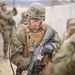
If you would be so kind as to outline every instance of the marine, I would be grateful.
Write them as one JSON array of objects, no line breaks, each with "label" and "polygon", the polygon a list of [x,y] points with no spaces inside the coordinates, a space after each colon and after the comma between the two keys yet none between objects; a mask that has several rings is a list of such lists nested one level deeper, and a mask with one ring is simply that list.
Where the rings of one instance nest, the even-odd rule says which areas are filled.
[{"label": "marine", "polygon": [[[26,12],[28,14],[27,21],[28,19],[28,23],[26,24],[19,25],[21,26],[17,28],[19,29],[16,29],[16,30],[13,34],[11,41],[11,62],[17,66],[16,73],[16,75],[20,75],[24,72],[23,71],[27,70],[29,63],[31,59],[32,55],[29,51],[29,50],[34,42],[37,42],[35,43],[39,44],[44,35],[47,28],[48,27],[44,22],[45,18],[46,12],[45,6],[40,3],[36,3],[38,2],[34,3],[31,4]],[[34,69],[33,75],[48,75],[49,73],[49,68],[52,61],[53,61],[52,58],[58,51],[61,45],[61,41],[58,35],[58,33],[50,26],[49,26],[52,30],[53,29],[54,33],[52,37],[48,42],[47,44],[46,42],[46,47],[42,49],[44,50],[42,51],[46,51],[44,52],[43,53],[44,56],[40,62],[41,63],[37,66],[39,67],[36,67],[37,70]],[[47,51],[47,53],[45,56],[45,52]],[[50,48],[46,48],[49,46],[50,46]]]},{"label": "marine", "polygon": [[14,7],[12,12],[8,10],[7,9],[7,5],[5,1],[0,0],[0,9],[1,7],[0,16],[0,32],[2,35],[4,43],[3,47],[4,57],[5,59],[9,58],[7,54],[8,50],[8,46],[11,35],[13,30],[13,25],[14,27],[15,22],[12,17],[17,15],[17,12],[16,7],[15,9]]}]

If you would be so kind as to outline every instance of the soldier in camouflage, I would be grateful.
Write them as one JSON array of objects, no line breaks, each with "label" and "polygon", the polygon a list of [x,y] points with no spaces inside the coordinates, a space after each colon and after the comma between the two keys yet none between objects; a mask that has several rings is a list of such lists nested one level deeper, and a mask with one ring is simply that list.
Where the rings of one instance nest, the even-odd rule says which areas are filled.
[{"label": "soldier in camouflage", "polygon": [[62,42],[62,43],[68,39],[69,39],[71,35],[75,33],[75,18],[72,18],[67,20],[67,25],[66,30],[63,35]]},{"label": "soldier in camouflage", "polygon": [[[21,73],[25,70],[27,70],[29,63],[30,60],[32,56],[31,55],[29,52],[29,50],[31,47],[34,41],[35,42],[38,44],[39,44],[46,30],[46,29],[48,26],[44,23],[43,22],[45,19],[46,11],[44,5],[43,5],[39,3],[32,3],[26,13],[28,14],[28,23],[23,25],[24,24],[20,25],[20,26],[14,33],[12,37],[11,44],[11,59],[12,63],[16,65],[17,66],[16,75],[21,75]],[[48,75],[49,73],[49,69],[52,59],[52,55],[53,55],[57,52],[58,52],[59,49],[61,44],[61,41],[59,37],[57,32],[53,29],[55,33],[54,34],[51,39],[46,45],[48,45],[52,47],[53,51],[50,53],[50,51],[52,49],[49,49],[49,52],[47,52],[51,54],[49,54],[49,57],[48,55],[44,55],[44,56],[41,61],[39,66],[38,66],[36,71],[35,69],[33,75]]]},{"label": "soldier in camouflage", "polygon": [[1,9],[0,14],[0,27],[1,25],[0,30],[1,35],[2,34],[4,42],[4,43],[3,47],[4,45],[3,50],[4,54],[4,58],[8,58],[7,52],[8,50],[8,46],[11,35],[11,34],[13,30],[13,24],[15,23],[13,19],[12,20],[12,16],[15,16],[17,13],[16,9],[14,8],[12,12],[7,10],[7,5],[6,7],[7,3],[6,5],[5,1],[2,1],[0,0],[0,5]]},{"label": "soldier in camouflage", "polygon": [[57,54],[50,68],[50,72],[49,70],[50,74],[48,75],[75,75],[75,33],[64,43],[63,44],[60,50]]}]

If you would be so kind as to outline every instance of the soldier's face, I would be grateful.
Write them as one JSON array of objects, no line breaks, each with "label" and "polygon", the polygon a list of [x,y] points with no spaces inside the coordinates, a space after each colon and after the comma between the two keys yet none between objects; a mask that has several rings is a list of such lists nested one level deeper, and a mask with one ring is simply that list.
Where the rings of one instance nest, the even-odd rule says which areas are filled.
[{"label": "soldier's face", "polygon": [[30,22],[32,29],[38,29],[39,28],[42,21],[41,19],[31,18],[30,17]]},{"label": "soldier's face", "polygon": [[5,5],[3,5],[1,6],[2,10],[6,11],[7,7],[6,3]]}]

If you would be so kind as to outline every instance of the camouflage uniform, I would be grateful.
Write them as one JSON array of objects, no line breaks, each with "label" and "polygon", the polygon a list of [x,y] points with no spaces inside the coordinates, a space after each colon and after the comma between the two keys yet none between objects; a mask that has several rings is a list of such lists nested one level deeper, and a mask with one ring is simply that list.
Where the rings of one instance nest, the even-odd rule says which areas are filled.
[{"label": "camouflage uniform", "polygon": [[6,5],[6,3],[4,1],[0,3],[1,7],[0,18],[0,26],[1,24],[0,31],[1,29],[0,33],[2,34],[4,42],[4,47],[3,48],[4,54],[4,58],[8,58],[7,54],[9,41],[13,30],[13,26],[11,21],[15,22],[12,20],[12,16],[17,15],[15,14],[14,13],[7,10],[5,12],[2,8],[2,6]]},{"label": "camouflage uniform", "polygon": [[[30,23],[28,21],[28,24],[24,25],[20,25],[20,26],[14,33],[12,38],[11,47],[11,52],[12,50],[11,55],[11,59],[12,63],[13,63],[17,66],[16,75],[21,75],[22,71],[27,69],[31,56],[29,52],[29,48],[30,49],[32,44],[34,41],[38,43],[36,44],[39,44],[44,34],[47,27],[46,24],[41,23],[39,29],[37,30],[33,30],[31,27]],[[30,4],[32,5],[30,6],[28,11],[27,12],[29,16],[43,20],[45,19],[45,9],[43,5],[39,3],[32,3],[34,4]],[[42,75],[48,75],[49,71],[48,73],[49,69],[52,59],[52,57],[49,57],[48,59],[48,55],[45,55],[41,61],[40,64],[41,65],[37,67],[41,67],[40,68],[41,71],[42,67],[44,67],[42,71],[41,72]],[[49,42],[53,45],[54,50],[54,54],[56,52],[58,52],[59,47],[60,49],[61,42],[59,37],[58,36],[57,32],[56,31],[54,35]],[[33,13],[34,11],[34,14],[33,15],[29,14],[32,12]],[[40,13],[36,13],[37,9],[39,12]],[[36,73],[33,75],[37,75]]]},{"label": "camouflage uniform", "polygon": [[68,19],[67,22],[67,26],[66,30],[63,35],[62,42],[62,43],[69,38],[70,38],[70,37],[74,32],[75,34],[75,18],[70,18],[72,19]]},{"label": "camouflage uniform", "polygon": [[50,70],[50,74],[48,75],[75,75],[75,32],[62,46],[59,52],[59,54],[58,52],[54,60],[54,61],[51,66]]}]

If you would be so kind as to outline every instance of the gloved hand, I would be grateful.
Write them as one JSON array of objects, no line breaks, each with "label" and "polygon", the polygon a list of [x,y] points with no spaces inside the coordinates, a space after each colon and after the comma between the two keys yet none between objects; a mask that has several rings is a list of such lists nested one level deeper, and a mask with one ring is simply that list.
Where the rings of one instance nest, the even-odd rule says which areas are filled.
[{"label": "gloved hand", "polygon": [[14,6],[13,10],[13,14],[14,16],[17,15],[17,10]]},{"label": "gloved hand", "polygon": [[52,55],[53,49],[53,45],[49,43],[50,44],[45,45],[41,53],[42,56],[47,55]]},{"label": "gloved hand", "polygon": [[37,66],[39,64],[40,60],[38,60],[35,62],[35,66]]},{"label": "gloved hand", "polygon": [[39,65],[40,60],[36,60],[38,61],[35,61],[34,68],[34,70],[36,70],[38,65]]}]

